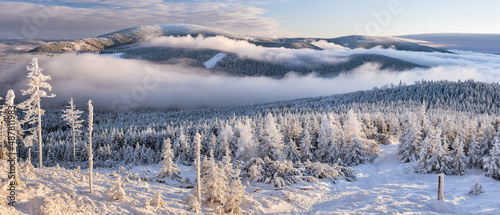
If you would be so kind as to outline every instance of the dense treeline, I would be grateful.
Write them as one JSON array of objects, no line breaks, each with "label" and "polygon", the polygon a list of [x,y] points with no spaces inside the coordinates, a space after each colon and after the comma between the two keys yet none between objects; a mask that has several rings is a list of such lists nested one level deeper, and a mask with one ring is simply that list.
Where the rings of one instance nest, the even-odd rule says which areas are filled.
[{"label": "dense treeline", "polygon": [[[340,95],[250,106],[213,109],[201,109],[182,111],[162,111],[142,110],[127,112],[98,111],[95,115],[93,147],[96,166],[138,165],[160,163],[164,139],[171,139],[175,161],[191,166],[193,159],[193,138],[196,133],[200,133],[202,143],[201,156],[208,156],[212,150],[216,159],[221,159],[227,152],[234,159],[246,162],[252,162],[262,168],[275,162],[289,161],[293,165],[310,161],[333,165],[348,166],[368,162],[377,156],[379,145],[394,142],[401,142],[401,155],[404,162],[413,161],[421,163],[421,172],[444,172],[450,174],[463,174],[463,170],[453,170],[454,162],[466,162],[463,168],[486,168],[490,159],[490,151],[494,148],[500,121],[498,117],[500,88],[498,84],[479,83],[474,81],[458,82],[441,81],[437,82],[422,81],[410,86],[402,85]],[[46,146],[42,149],[48,165],[71,162],[72,146],[69,127],[61,121],[61,110],[47,110],[42,124]],[[84,167],[87,159],[85,141],[79,141],[77,148],[78,160]],[[428,161],[424,158],[436,159],[429,155],[437,151],[444,155],[440,161]],[[26,158],[26,148],[20,147],[20,156]],[[455,154],[464,154],[460,159],[455,160]],[[480,149],[476,153],[473,139]],[[438,164],[446,169],[431,168]],[[421,149],[409,154],[412,148]],[[35,144],[33,151],[38,150]]]},{"label": "dense treeline", "polygon": [[217,64],[212,70],[238,76],[264,76],[268,77],[281,78],[290,72],[300,75],[308,75],[314,73],[321,77],[334,77],[343,72],[350,71],[359,67],[367,63],[375,63],[379,64],[381,69],[400,71],[412,69],[424,66],[402,60],[381,55],[371,54],[364,54],[352,55],[345,58],[345,61],[337,63],[313,63],[314,59],[305,60],[310,62],[305,64],[314,64],[312,65],[293,65],[285,63],[260,61],[251,59],[245,59],[239,58],[233,54],[229,54],[227,57],[217,63]]}]

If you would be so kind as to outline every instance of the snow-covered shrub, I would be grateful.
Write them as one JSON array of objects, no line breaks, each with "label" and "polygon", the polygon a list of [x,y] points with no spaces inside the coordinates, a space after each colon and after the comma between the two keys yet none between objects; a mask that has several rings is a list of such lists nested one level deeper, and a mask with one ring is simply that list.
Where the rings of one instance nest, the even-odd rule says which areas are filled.
[{"label": "snow-covered shrub", "polygon": [[196,213],[201,212],[201,206],[199,201],[196,196],[192,193],[190,193],[184,200],[185,203],[189,206],[189,210]]},{"label": "snow-covered shrub", "polygon": [[485,191],[482,186],[479,182],[480,181],[476,181],[476,182],[472,188],[470,189],[469,194],[478,195],[482,193],[485,193]]},{"label": "snow-covered shrub", "polygon": [[164,208],[166,205],[165,201],[162,198],[162,196],[160,192],[157,192],[152,198],[147,200],[143,203],[143,207],[148,207],[150,206],[160,208]]},{"label": "snow-covered shrub", "polygon": [[295,164],[289,161],[279,162],[281,161],[273,161],[269,159],[263,160],[259,158],[255,158],[250,160],[243,165],[242,177],[248,178],[253,182],[259,182],[272,184],[276,187],[283,187],[304,181],[309,182],[316,182],[320,179],[324,179],[335,182],[341,179],[348,181],[354,181],[356,178],[354,170],[352,168],[339,166],[335,164],[333,167],[327,164],[319,162],[312,162],[308,161],[303,164],[299,162]]},{"label": "snow-covered shrub", "polygon": [[121,176],[118,176],[116,181],[115,184],[110,186],[109,190],[106,191],[106,192],[109,196],[109,200],[114,201],[121,201],[121,202],[125,201],[126,197],[126,195],[124,190],[122,187]]}]

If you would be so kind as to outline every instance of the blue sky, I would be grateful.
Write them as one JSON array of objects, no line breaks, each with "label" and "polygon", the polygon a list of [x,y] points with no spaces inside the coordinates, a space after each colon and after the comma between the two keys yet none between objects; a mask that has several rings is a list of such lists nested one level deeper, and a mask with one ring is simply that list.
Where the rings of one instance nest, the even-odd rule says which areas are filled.
[{"label": "blue sky", "polygon": [[[398,0],[394,1],[386,0],[359,0],[343,1],[321,0],[310,1],[290,0],[284,3],[262,6],[269,11],[267,15],[277,20],[281,26],[290,31],[300,35],[320,37],[340,36],[350,34],[356,34],[360,31],[366,33],[378,33],[382,35],[395,35],[425,33],[500,33],[500,26],[497,22],[500,18],[500,1],[494,0],[475,1],[459,0],[441,0],[437,1],[425,0]],[[374,22],[380,26],[380,31],[370,29],[366,32],[365,27],[372,28]],[[390,14],[389,18],[385,18],[384,14]],[[389,7],[398,9],[390,11]],[[381,24],[376,18],[382,19]],[[385,20],[389,20],[386,25]]]},{"label": "blue sky", "polygon": [[200,0],[178,1],[150,0],[137,1],[133,0],[54,0],[40,1],[36,0],[14,1],[1,0],[0,7],[0,38],[11,38],[50,39],[94,37],[109,32],[130,27],[153,24],[189,23],[219,28],[230,31],[253,35],[288,37],[334,37],[357,34],[384,36],[426,33],[500,33],[500,25],[496,23],[500,18],[500,1],[494,0],[471,1],[461,0],[349,0],[272,0],[268,1],[258,0],[245,1],[241,0]]}]

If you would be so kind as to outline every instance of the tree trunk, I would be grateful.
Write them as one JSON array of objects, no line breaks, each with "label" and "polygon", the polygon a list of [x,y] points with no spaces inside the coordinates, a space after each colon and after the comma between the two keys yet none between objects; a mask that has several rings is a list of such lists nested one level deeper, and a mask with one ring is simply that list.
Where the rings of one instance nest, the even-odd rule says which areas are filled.
[{"label": "tree trunk", "polygon": [[438,177],[438,196],[437,200],[444,200],[444,174],[439,174]]},{"label": "tree trunk", "polygon": [[76,169],[76,165],[75,162],[76,158],[75,139],[75,130],[74,125],[73,123],[72,129],[72,133],[73,149],[73,168]]},{"label": "tree trunk", "polygon": [[32,146],[28,147],[28,156],[27,161],[30,165],[31,163],[31,147]]},{"label": "tree trunk", "polygon": [[[43,167],[42,160],[42,138],[41,121],[41,111],[40,102],[40,98],[37,99],[38,118],[38,133],[39,151],[39,168],[41,168]],[[37,90],[38,92],[38,89]]]},{"label": "tree trunk", "polygon": [[93,107],[90,100],[89,101],[89,126],[88,130],[89,134],[89,185],[90,193],[93,193],[93,185],[92,187],[93,181],[92,173],[93,171],[93,154],[92,141],[93,123]]}]

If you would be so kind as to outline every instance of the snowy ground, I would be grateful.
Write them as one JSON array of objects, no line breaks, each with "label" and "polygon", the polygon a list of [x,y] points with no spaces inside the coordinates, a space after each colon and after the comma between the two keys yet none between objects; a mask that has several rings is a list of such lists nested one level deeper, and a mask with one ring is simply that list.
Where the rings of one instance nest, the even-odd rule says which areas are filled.
[{"label": "snowy ground", "polygon": [[208,69],[213,68],[217,63],[218,62],[225,58],[226,56],[226,54],[224,53],[219,53],[217,54],[213,57],[207,61],[202,64]]},{"label": "snowy ground", "polygon": [[[397,155],[397,145],[382,146],[380,156],[372,164],[362,165],[355,168],[358,172],[358,180],[351,182],[342,181],[336,184],[326,182],[316,183],[299,183],[285,189],[277,190],[267,184],[255,183],[247,186],[248,198],[241,205],[246,214],[323,214],[352,213],[356,214],[375,213],[417,213],[432,214],[437,213],[460,214],[500,214],[500,182],[484,176],[481,170],[472,170],[465,176],[445,176],[445,201],[437,201],[437,184],[438,176],[434,174],[415,174],[416,163],[400,164]],[[189,214],[186,205],[181,202],[190,191],[196,172],[189,167],[180,165],[181,175],[190,179],[189,183],[170,181],[164,183],[140,181],[136,178],[151,178],[159,172],[159,166],[134,167],[130,169],[98,170],[94,178],[95,194],[88,194],[88,170],[81,171],[52,168],[34,169],[30,175],[22,171],[20,176],[25,186],[16,192],[20,200],[14,210],[5,206],[7,193],[5,180],[7,165],[6,161],[0,161],[2,184],[0,192],[0,214]],[[127,196],[124,202],[109,201],[106,191],[116,180],[117,176],[121,176],[124,182],[123,187]],[[163,208],[142,205],[146,201],[151,199],[156,192],[160,192],[167,206]],[[476,196],[467,194],[478,179],[487,192]],[[209,214],[215,209],[203,205],[203,214]],[[25,165],[21,164],[21,169],[26,170]]]},{"label": "snowy ground", "polygon": [[100,56],[111,57],[113,57],[121,59],[121,56],[125,53],[113,53],[109,54],[100,54]]}]

